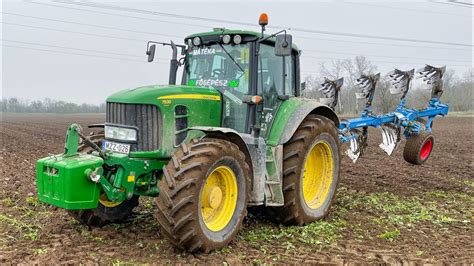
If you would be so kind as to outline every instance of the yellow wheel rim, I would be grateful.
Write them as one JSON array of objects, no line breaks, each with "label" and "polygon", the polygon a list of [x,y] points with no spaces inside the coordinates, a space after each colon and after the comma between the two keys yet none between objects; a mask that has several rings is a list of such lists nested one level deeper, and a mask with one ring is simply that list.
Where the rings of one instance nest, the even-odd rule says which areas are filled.
[{"label": "yellow wheel rim", "polygon": [[330,144],[324,141],[318,141],[313,147],[308,154],[304,165],[303,174],[302,187],[304,200],[307,206],[312,209],[317,209],[324,203],[328,195],[330,187],[333,181],[333,168],[334,166],[332,150]]},{"label": "yellow wheel rim", "polygon": [[99,196],[99,202],[104,206],[110,208],[115,207],[121,204],[123,202],[115,202],[109,201],[105,193],[104,193]]},{"label": "yellow wheel rim", "polygon": [[220,166],[215,169],[212,172],[207,178],[206,182],[202,190],[200,198],[201,200],[201,214],[204,222],[208,229],[215,232],[222,230],[228,225],[231,220],[237,205],[238,190],[237,179],[233,170],[226,166]]}]

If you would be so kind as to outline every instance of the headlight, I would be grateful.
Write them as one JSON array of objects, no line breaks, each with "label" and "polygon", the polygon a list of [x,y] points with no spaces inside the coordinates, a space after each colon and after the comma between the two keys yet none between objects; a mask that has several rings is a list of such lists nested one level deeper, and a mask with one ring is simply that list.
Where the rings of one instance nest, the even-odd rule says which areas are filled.
[{"label": "headlight", "polygon": [[196,36],[196,37],[193,38],[193,45],[196,46],[200,46],[201,42],[201,39],[200,38]]},{"label": "headlight", "polygon": [[243,38],[239,35],[235,35],[233,39],[233,42],[238,45],[239,44],[241,43],[242,39]]},{"label": "headlight", "polygon": [[105,125],[105,138],[107,139],[111,139],[127,141],[137,141],[137,130],[132,128],[119,127],[117,126]]},{"label": "headlight", "polygon": [[231,39],[231,36],[229,35],[224,35],[222,38],[224,44],[226,44],[230,43]]}]

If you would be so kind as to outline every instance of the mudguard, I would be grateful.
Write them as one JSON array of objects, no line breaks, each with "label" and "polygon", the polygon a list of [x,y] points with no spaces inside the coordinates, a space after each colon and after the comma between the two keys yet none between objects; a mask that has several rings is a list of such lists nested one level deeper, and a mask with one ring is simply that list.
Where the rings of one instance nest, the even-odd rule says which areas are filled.
[{"label": "mudguard", "polygon": [[265,175],[265,150],[266,146],[263,138],[255,138],[249,134],[241,133],[229,128],[217,127],[208,127],[196,126],[189,129],[200,131],[211,137],[223,138],[236,144],[239,148],[246,156],[246,162],[252,170],[253,175],[250,180],[252,180],[251,184],[250,193],[249,204],[254,205],[259,205],[263,203],[264,199]]},{"label": "mudguard", "polygon": [[322,104],[316,100],[304,98],[295,97],[283,102],[280,107],[271,128],[267,144],[272,146],[281,145],[287,142],[292,136],[305,117],[310,114],[316,114],[324,116],[333,121],[337,128],[339,125],[339,118],[333,110],[327,106]]}]

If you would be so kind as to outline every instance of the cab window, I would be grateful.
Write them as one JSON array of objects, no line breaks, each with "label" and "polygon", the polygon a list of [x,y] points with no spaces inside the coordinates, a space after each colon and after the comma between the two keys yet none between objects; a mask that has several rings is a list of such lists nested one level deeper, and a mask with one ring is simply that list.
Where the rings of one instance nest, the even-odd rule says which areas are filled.
[{"label": "cab window", "polygon": [[[294,56],[285,56],[287,57],[276,56],[274,50],[274,46],[265,44],[261,44],[260,47],[259,57],[258,78],[257,88],[259,93],[268,97],[272,95],[295,95],[294,90],[295,90],[294,83]],[[283,77],[283,69],[285,69],[285,77]],[[283,92],[283,82],[286,84]]]}]

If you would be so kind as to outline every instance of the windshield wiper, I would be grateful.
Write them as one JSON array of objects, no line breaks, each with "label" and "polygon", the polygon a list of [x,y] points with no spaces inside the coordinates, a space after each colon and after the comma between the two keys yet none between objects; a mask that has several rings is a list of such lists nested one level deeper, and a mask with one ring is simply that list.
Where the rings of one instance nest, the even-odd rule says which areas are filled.
[{"label": "windshield wiper", "polygon": [[239,69],[243,72],[245,72],[244,70],[239,63],[236,62],[236,61],[229,52],[225,49],[223,45],[219,43],[220,46],[229,57]]}]

